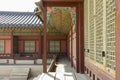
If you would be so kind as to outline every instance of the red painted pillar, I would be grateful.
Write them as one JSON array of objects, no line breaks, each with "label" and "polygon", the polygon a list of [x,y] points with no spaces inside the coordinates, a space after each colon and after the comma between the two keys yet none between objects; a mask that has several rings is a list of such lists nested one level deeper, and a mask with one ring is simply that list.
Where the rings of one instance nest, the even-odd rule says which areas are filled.
[{"label": "red painted pillar", "polygon": [[41,49],[41,34],[39,37],[39,58],[41,58],[41,52],[42,54]]},{"label": "red painted pillar", "polygon": [[[43,45],[43,36],[41,34],[41,42],[40,46]],[[41,59],[43,56],[43,47],[41,47]]]},{"label": "red painted pillar", "polygon": [[76,8],[76,17],[77,15],[76,20],[76,30],[77,28],[76,33],[76,71],[79,72],[79,64],[81,64],[79,61],[79,51],[80,53],[79,49],[80,39],[79,40],[80,36],[79,38],[80,30],[80,3]]},{"label": "red painted pillar", "polygon": [[67,39],[67,55],[70,61],[70,42],[69,38],[70,38],[68,34]]},{"label": "red painted pillar", "polygon": [[77,23],[76,24],[77,31],[75,32],[77,33],[76,36],[76,50],[77,48],[76,52],[76,56],[77,60],[76,58],[76,64],[77,72],[84,73],[84,5],[83,4],[85,3],[82,2],[80,3],[79,3],[78,7],[77,5],[76,14],[77,18],[76,19]]},{"label": "red painted pillar", "polygon": [[120,80],[120,0],[116,0],[116,80]]},{"label": "red painted pillar", "polygon": [[47,39],[46,26],[46,17],[47,19],[46,15],[47,11],[47,8],[44,4],[44,10],[43,8],[44,12],[43,11],[44,15],[44,22],[43,35],[43,72],[46,73],[47,71]]},{"label": "red painted pillar", "polygon": [[71,65],[73,68],[73,27],[72,25],[71,32]]},{"label": "red painted pillar", "polygon": [[79,60],[81,63],[80,65],[79,63],[79,68],[81,73],[84,73],[84,56],[85,58],[84,53],[84,2],[81,2],[80,7],[80,36],[79,34],[80,40],[80,48],[79,46],[80,50],[80,53],[79,58],[80,56]]},{"label": "red painted pillar", "polygon": [[14,48],[13,43],[14,39],[13,41],[14,37],[15,36],[11,35],[11,51],[12,59],[14,55],[13,50],[13,46]]}]

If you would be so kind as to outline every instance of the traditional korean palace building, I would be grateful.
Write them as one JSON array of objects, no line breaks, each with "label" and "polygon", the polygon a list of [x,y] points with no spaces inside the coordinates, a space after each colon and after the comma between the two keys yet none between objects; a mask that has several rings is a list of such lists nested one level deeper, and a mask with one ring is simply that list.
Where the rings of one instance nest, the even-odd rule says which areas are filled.
[{"label": "traditional korean palace building", "polygon": [[0,15],[0,63],[7,64],[15,64],[15,60],[18,59],[27,59],[31,60],[32,58],[32,60],[36,58],[36,59],[41,57],[41,49],[40,51],[41,47],[40,48],[41,40],[41,36],[42,24],[40,20],[39,18],[38,20],[38,16],[37,18],[33,13],[29,12],[2,12],[1,10]]},{"label": "traditional korean palace building", "polygon": [[[42,58],[43,48],[43,24],[41,20],[32,12],[2,12],[1,10],[0,15],[0,63],[3,64],[16,64],[21,62],[18,62],[23,60],[24,61],[20,63],[27,64],[32,64],[34,61],[34,64],[37,64],[37,60]],[[48,53],[52,52],[55,53],[55,52],[62,53],[66,53],[66,36],[63,34],[57,33],[58,32],[54,33],[50,32],[48,34]],[[31,61],[32,59],[32,62],[28,62]],[[60,36],[56,36],[59,35],[60,34]],[[26,62],[26,63],[23,62],[27,61]]]},{"label": "traditional korean palace building", "polygon": [[20,60],[29,61],[33,60],[33,64],[38,64],[41,59],[43,60],[43,72],[46,73],[47,71],[47,59],[48,55],[57,55],[57,57],[63,55],[69,58],[72,67],[79,73],[83,73],[87,75],[90,79],[91,80],[120,80],[120,0],[42,0],[38,2],[36,2],[37,7],[34,11],[33,13],[29,12],[0,12],[0,64],[15,64],[19,63]]}]

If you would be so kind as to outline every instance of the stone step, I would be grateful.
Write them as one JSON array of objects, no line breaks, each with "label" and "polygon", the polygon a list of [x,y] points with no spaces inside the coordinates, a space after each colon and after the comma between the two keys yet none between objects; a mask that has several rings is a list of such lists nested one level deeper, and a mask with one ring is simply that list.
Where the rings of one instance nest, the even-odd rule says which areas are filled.
[{"label": "stone step", "polygon": [[27,80],[28,76],[22,76],[24,75],[20,76],[10,76],[9,80]]},{"label": "stone step", "polygon": [[34,64],[34,60],[15,60],[15,63],[18,64]]},{"label": "stone step", "polygon": [[2,76],[0,76],[0,80],[9,80],[8,77]]},{"label": "stone step", "polygon": [[10,75],[9,80],[27,80],[28,76],[29,76],[30,68],[15,68],[11,71]]}]

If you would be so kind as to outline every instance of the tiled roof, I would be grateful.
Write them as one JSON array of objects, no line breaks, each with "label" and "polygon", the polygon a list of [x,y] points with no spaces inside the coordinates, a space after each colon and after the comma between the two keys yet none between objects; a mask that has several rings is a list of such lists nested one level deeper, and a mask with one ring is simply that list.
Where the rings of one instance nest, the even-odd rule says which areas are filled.
[{"label": "tiled roof", "polygon": [[0,27],[39,27],[43,24],[42,23],[38,17],[33,14],[35,13],[31,12],[10,12],[0,11]]}]

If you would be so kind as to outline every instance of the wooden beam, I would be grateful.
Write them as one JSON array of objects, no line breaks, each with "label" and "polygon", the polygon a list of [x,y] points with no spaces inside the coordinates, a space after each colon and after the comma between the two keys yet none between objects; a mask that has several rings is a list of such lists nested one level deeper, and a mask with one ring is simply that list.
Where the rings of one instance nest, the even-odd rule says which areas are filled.
[{"label": "wooden beam", "polygon": [[44,2],[77,2],[82,1],[84,0],[41,0]]},{"label": "wooden beam", "polygon": [[72,2],[74,3],[70,2],[55,2],[55,3],[51,1],[52,2],[46,3],[47,6],[52,7],[73,7],[77,5],[79,3],[77,2]]},{"label": "wooden beam", "polygon": [[47,5],[47,7],[74,7],[80,2],[82,1],[79,0],[42,0],[43,4],[43,6]]},{"label": "wooden beam", "polygon": [[[42,0],[43,3],[47,3],[47,5],[48,7],[49,5],[48,4],[51,3],[56,3],[58,4],[51,5],[51,6],[55,6],[54,5],[59,6],[64,6],[62,7],[68,6],[73,6],[74,5],[75,7],[75,3],[83,2],[85,0]],[[60,5],[59,4],[60,2]],[[62,5],[61,4],[62,2]],[[67,3],[67,4],[66,5],[66,3]],[[70,4],[71,4],[72,5],[70,5]]]},{"label": "wooden beam", "polygon": [[120,80],[120,0],[116,0],[116,80]]}]

